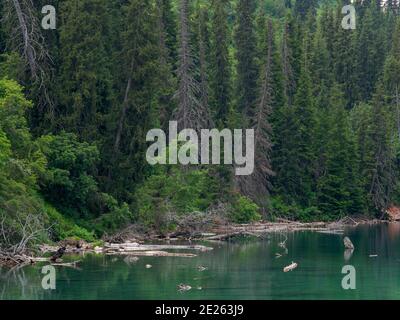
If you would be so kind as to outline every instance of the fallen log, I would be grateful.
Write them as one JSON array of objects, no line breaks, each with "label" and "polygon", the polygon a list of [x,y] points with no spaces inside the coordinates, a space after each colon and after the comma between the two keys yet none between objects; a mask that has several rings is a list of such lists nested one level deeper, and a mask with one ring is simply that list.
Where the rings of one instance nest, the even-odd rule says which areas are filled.
[{"label": "fallen log", "polygon": [[196,254],[186,253],[174,253],[163,251],[127,251],[123,252],[119,251],[117,252],[107,252],[106,255],[120,255],[137,256],[158,257],[183,257],[190,258],[198,256]]},{"label": "fallen log", "polygon": [[116,251],[120,252],[139,251],[146,251],[179,250],[194,250],[203,252],[213,250],[213,247],[208,247],[201,245],[139,245],[127,243],[123,244],[106,244],[104,248],[105,252]]},{"label": "fallen log", "polygon": [[287,266],[283,269],[283,272],[289,272],[297,268],[298,266],[298,264],[294,262],[291,262],[293,263]]}]

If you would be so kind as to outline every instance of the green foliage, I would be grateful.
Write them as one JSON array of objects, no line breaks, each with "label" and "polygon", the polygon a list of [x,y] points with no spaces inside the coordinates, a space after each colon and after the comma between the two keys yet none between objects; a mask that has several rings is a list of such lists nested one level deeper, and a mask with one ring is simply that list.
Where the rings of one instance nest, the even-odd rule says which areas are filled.
[{"label": "green foliage", "polygon": [[270,212],[273,219],[278,217],[282,217],[294,221],[301,221],[308,222],[312,221],[323,220],[335,219],[338,217],[330,217],[322,213],[318,208],[314,206],[308,207],[303,207],[295,203],[287,203],[285,199],[280,196],[273,196],[270,201]]},{"label": "green foliage", "polygon": [[47,224],[51,226],[51,230],[52,240],[58,241],[59,240],[63,240],[69,238],[73,238],[82,239],[91,242],[95,240],[94,234],[77,225],[70,219],[64,216],[52,206],[49,204],[45,204],[45,207],[48,219]]},{"label": "green foliage", "polygon": [[255,222],[261,220],[261,216],[259,212],[260,209],[257,204],[256,204],[248,198],[243,196],[238,196],[232,205],[232,208],[230,214],[230,218],[233,222],[238,223],[248,223]]},{"label": "green foliage", "polygon": [[159,167],[154,174],[150,176],[138,190],[136,194],[138,205],[138,211],[137,220],[148,226],[154,226],[158,228],[165,227],[166,221],[169,217],[165,216],[168,214],[180,215],[197,211],[205,211],[215,200],[217,188],[215,179],[209,175],[208,171],[204,169],[198,170],[185,169],[175,166],[168,166],[167,168]]},{"label": "green foliage", "polygon": [[48,160],[48,171],[41,182],[43,191],[45,192],[49,200],[60,208],[74,208],[76,218],[82,216],[89,217],[88,207],[91,200],[98,190],[96,182],[92,175],[99,160],[99,154],[97,148],[87,143],[79,143],[75,134],[62,132],[59,136],[47,136],[41,137],[39,141],[41,148]]}]

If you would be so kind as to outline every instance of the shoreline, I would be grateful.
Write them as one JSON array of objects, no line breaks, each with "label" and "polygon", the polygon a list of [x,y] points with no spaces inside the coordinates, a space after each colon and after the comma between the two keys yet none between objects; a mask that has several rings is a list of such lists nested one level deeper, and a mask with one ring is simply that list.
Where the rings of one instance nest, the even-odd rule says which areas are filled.
[{"label": "shoreline", "polygon": [[[30,265],[40,262],[51,262],[55,265],[62,266],[75,266],[78,262],[68,263],[64,263],[61,259],[53,262],[46,255],[56,252],[61,247],[65,247],[65,254],[80,254],[91,253],[109,255],[132,256],[175,257],[184,257],[189,258],[197,256],[194,252],[206,252],[214,249],[205,245],[188,245],[174,244],[174,242],[184,241],[193,242],[220,242],[229,241],[238,237],[248,236],[256,238],[261,238],[267,234],[276,233],[286,233],[304,231],[308,231],[332,234],[343,235],[346,227],[356,227],[363,224],[391,223],[394,221],[361,218],[355,219],[350,217],[346,217],[338,221],[332,222],[296,222],[278,218],[276,222],[260,222],[245,224],[225,224],[213,225],[195,232],[187,233],[178,231],[165,235],[155,233],[149,234],[132,233],[119,238],[118,241],[105,241],[102,246],[92,244],[79,240],[64,240],[54,245],[44,244],[39,246],[41,256],[37,257],[26,254],[13,255],[0,253],[0,267],[11,267]],[[171,252],[171,250],[179,250],[179,252]],[[158,241],[162,244],[153,244]]]}]

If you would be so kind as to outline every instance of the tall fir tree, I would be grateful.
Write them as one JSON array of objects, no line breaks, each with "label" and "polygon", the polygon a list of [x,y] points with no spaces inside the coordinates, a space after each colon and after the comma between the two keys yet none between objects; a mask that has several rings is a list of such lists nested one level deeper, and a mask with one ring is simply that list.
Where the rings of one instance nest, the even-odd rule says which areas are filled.
[{"label": "tall fir tree", "polygon": [[225,126],[227,122],[230,113],[232,88],[231,69],[231,63],[229,54],[230,40],[230,32],[228,24],[228,13],[229,1],[225,0],[213,0],[211,3],[211,7],[213,12],[212,19],[211,46],[211,97],[212,109],[215,114],[215,118],[219,126]]},{"label": "tall fir tree", "polygon": [[103,176],[105,186],[107,190],[118,198],[128,202],[133,202],[133,193],[137,185],[149,171],[145,156],[147,131],[157,126],[157,106],[159,99],[158,87],[160,75],[159,40],[158,35],[155,31],[158,25],[154,4],[152,0],[131,0],[122,7],[124,31],[122,35],[122,45],[120,54],[123,63],[119,66],[120,74],[118,85],[121,89],[115,106],[108,117],[108,134],[102,150],[106,157]]},{"label": "tall fir tree", "polygon": [[258,73],[256,57],[257,47],[257,41],[255,31],[255,16],[256,4],[255,0],[239,0],[237,6],[237,18],[235,34],[236,54],[237,63],[236,70],[237,78],[236,83],[237,105],[237,109],[244,117],[245,124],[247,117],[253,117],[257,96],[257,83]]},{"label": "tall fir tree", "polygon": [[336,219],[341,216],[349,214],[358,214],[363,213],[363,204],[361,183],[357,177],[358,169],[358,164],[356,154],[355,144],[350,127],[349,119],[346,113],[344,96],[340,89],[339,85],[335,84],[331,90],[329,101],[329,106],[320,121],[324,121],[324,127],[319,130],[323,130],[326,138],[326,144],[323,155],[324,160],[322,172],[318,180],[318,206],[325,215],[331,219]]},{"label": "tall fir tree", "polygon": [[75,132],[83,139],[91,141],[100,139],[105,127],[105,116],[109,112],[113,102],[111,71],[112,66],[108,57],[111,53],[108,45],[109,41],[110,19],[107,9],[107,0],[73,0],[63,3],[60,9],[61,24],[60,29],[60,69],[58,79],[58,95],[60,120],[57,128]]}]

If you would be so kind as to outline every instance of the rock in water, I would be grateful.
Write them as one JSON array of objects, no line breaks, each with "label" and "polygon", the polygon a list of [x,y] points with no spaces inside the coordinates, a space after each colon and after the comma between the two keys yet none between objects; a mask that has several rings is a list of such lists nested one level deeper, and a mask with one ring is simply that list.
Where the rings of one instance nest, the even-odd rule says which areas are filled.
[{"label": "rock in water", "polygon": [[343,241],[344,243],[345,248],[348,249],[354,250],[354,246],[350,239],[347,237],[345,237]]}]

